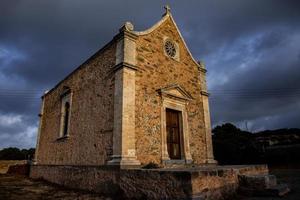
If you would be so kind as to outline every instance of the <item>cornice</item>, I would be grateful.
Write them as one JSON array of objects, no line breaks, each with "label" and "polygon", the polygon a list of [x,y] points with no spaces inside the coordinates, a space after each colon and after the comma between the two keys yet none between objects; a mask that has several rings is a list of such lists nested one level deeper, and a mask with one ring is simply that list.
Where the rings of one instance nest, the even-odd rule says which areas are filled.
[{"label": "cornice", "polygon": [[118,71],[119,69],[126,68],[137,71],[138,69],[138,67],[134,65],[124,62],[122,62],[118,64],[111,68],[111,71],[114,72]]},{"label": "cornice", "polygon": [[206,91],[201,91],[201,93],[200,91],[201,95],[209,97],[210,95],[211,94]]}]

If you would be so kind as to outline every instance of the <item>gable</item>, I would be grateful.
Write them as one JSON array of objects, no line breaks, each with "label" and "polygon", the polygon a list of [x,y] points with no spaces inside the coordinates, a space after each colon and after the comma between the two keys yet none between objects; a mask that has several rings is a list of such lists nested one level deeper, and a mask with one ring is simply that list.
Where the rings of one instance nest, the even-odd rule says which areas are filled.
[{"label": "gable", "polygon": [[181,97],[181,98],[185,96],[177,89],[171,89],[167,92],[170,94],[176,96]]},{"label": "gable", "polygon": [[[200,67],[199,63],[194,59],[183,37],[179,29],[170,12],[168,11],[163,15],[162,19],[155,24],[150,28],[144,31],[133,31],[134,33],[135,34],[139,36],[146,36],[156,31],[162,32],[164,31],[168,32],[171,30],[175,30],[176,33],[175,34],[179,36],[175,39],[174,37],[174,40],[180,40],[175,42],[177,42],[183,45],[181,49],[186,52],[187,55],[192,61],[196,66]],[[166,23],[169,30],[159,30],[162,29],[166,29],[162,27],[165,25]],[[163,39],[164,40],[168,39],[168,38],[167,34]],[[181,52],[182,55],[185,52]],[[178,61],[180,60],[178,59],[174,59]]]},{"label": "gable", "polygon": [[188,100],[188,101],[193,99],[193,97],[184,89],[179,85],[177,84],[173,84],[175,85],[172,85],[162,88],[158,90],[162,96],[167,96],[173,98],[184,100]]}]

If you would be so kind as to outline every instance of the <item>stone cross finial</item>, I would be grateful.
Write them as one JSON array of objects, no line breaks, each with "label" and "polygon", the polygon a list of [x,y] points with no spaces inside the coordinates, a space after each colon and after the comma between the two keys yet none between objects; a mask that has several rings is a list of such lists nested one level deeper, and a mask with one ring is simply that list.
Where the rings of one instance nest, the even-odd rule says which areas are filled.
[{"label": "stone cross finial", "polygon": [[166,14],[169,14],[171,9],[170,10],[170,6],[169,5],[165,5],[164,8],[166,12]]},{"label": "stone cross finial", "polygon": [[134,29],[134,27],[132,23],[130,22],[125,22],[125,23],[119,30],[120,32],[125,31],[133,31]]}]

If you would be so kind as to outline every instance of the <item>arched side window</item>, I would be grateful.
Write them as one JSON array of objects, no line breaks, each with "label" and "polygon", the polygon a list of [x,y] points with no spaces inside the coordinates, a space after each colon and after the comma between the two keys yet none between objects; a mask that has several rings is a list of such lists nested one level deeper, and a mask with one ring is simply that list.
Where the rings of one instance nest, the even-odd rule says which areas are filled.
[{"label": "arched side window", "polygon": [[66,102],[64,106],[64,123],[63,132],[63,136],[67,136],[68,134],[69,119],[70,109],[70,103],[68,102]]},{"label": "arched side window", "polygon": [[68,137],[69,135],[70,124],[71,100],[71,91],[69,88],[65,87],[65,88],[61,95],[61,106],[60,123],[60,128],[59,137]]}]

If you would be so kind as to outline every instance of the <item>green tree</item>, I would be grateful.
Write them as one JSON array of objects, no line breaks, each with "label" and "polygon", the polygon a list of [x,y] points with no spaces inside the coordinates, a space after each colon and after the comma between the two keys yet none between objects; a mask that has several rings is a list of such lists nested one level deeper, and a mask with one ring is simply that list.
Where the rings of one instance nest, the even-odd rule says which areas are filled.
[{"label": "green tree", "polygon": [[32,159],[35,151],[34,147],[27,150],[28,149],[23,149],[21,150],[17,148],[13,147],[8,147],[10,148],[5,148],[0,151],[0,160],[23,160]]},{"label": "green tree", "polygon": [[220,126],[215,127],[212,132],[213,132],[213,142],[214,152],[216,160],[221,164],[241,164],[258,163],[260,158],[259,151],[255,143],[254,136],[252,133],[242,130],[230,123],[227,123]]}]

